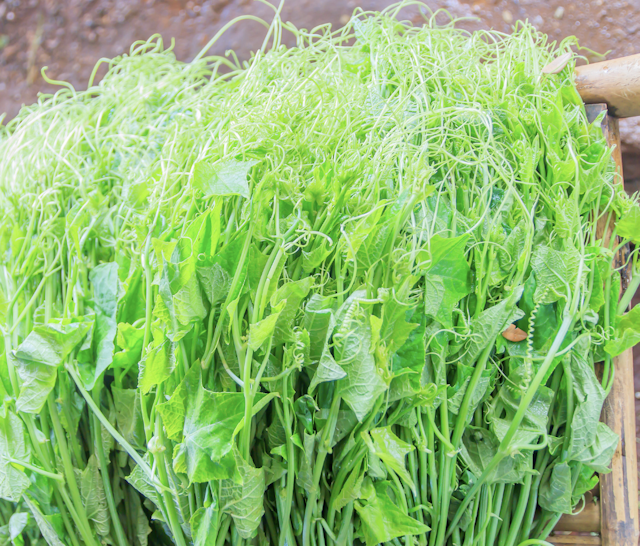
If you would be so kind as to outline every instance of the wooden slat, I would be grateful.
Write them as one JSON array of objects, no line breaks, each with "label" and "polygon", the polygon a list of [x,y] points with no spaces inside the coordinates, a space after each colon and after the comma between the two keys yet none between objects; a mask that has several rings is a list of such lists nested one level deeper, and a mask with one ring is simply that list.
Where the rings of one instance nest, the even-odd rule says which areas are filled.
[{"label": "wooden slat", "polygon": [[555,527],[554,531],[585,532],[592,533],[600,533],[601,529],[601,509],[598,494],[594,494],[589,491],[585,496],[585,502],[584,506],[579,513],[572,515],[564,514]]},{"label": "wooden slat", "polygon": [[622,438],[613,457],[612,472],[601,476],[601,498],[603,546],[636,546],[638,542],[638,489],[635,426],[635,413],[632,351],[630,350],[614,359],[615,372],[614,383],[610,394],[605,402],[602,419]]},{"label": "wooden slat", "polygon": [[[613,457],[611,472],[600,476],[601,520],[602,546],[637,546],[639,533],[638,520],[638,505],[634,386],[632,349],[614,359],[615,374],[613,385],[603,407],[602,421],[620,436],[620,442]],[[622,180],[622,166],[618,120],[606,114],[603,123],[603,129],[609,145],[616,147],[613,154]],[[605,104],[587,106],[587,114],[592,119],[607,108]]]},{"label": "wooden slat", "polygon": [[600,536],[580,535],[555,535],[550,537],[546,540],[552,544],[560,546],[561,545],[588,546],[602,546],[602,541]]}]

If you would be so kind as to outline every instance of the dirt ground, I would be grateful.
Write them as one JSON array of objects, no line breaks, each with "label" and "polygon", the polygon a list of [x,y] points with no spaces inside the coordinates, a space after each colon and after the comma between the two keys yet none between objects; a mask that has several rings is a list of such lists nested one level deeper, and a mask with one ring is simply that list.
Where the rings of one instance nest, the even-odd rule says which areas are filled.
[{"label": "dirt ground", "polygon": [[[232,18],[249,13],[270,19],[270,9],[257,1],[247,0],[0,0],[0,113],[6,112],[8,118],[15,116],[22,104],[34,102],[38,93],[54,90],[41,77],[40,68],[48,65],[47,76],[53,79],[68,81],[78,88],[84,87],[97,60],[102,57],[113,57],[126,52],[132,42],[160,33],[168,44],[175,37],[177,58],[187,61],[194,57],[215,33]],[[554,40],[576,34],[583,46],[601,54],[583,53],[593,61],[640,53],[640,0],[433,0],[425,0],[431,10],[443,8],[456,18],[463,18],[459,25],[465,29],[492,28],[507,32],[517,20],[528,20]],[[300,28],[312,28],[327,21],[338,27],[346,22],[356,6],[368,10],[381,10],[393,2],[386,0],[287,0],[282,17]],[[233,27],[217,42],[212,51],[219,54],[233,48],[242,57],[261,46],[264,29],[255,22],[245,21]],[[640,190],[640,118],[621,122],[626,182],[631,191]],[[640,392],[640,350],[636,350],[636,391]],[[406,9],[405,17],[419,21],[418,7]],[[636,401],[636,413],[640,418],[640,401]],[[284,41],[293,42],[291,35]]]}]

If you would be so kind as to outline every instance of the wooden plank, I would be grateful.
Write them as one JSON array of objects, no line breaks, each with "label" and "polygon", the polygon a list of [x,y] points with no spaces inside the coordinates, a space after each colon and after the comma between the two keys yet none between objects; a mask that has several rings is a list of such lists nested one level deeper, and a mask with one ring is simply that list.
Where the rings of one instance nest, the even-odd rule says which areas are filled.
[{"label": "wooden plank", "polygon": [[[585,503],[583,508],[575,515],[564,514],[555,526],[554,531],[585,532],[592,533],[600,533],[601,527],[601,510],[598,493],[587,492],[585,495]],[[582,505],[578,505],[579,510]]]},{"label": "wooden plank", "polygon": [[575,86],[586,104],[605,103],[609,105],[609,114],[618,118],[632,117],[640,115],[640,54],[615,59],[576,67],[575,72]]},{"label": "wooden plank", "polygon": [[[602,546],[637,546],[639,533],[638,514],[637,467],[635,429],[635,406],[632,349],[614,359],[615,374],[613,385],[603,407],[602,421],[620,436],[620,442],[613,457],[611,472],[600,476],[601,535],[602,539]],[[606,114],[603,120],[603,130],[609,145],[615,147],[613,155],[622,181],[622,166],[618,120]],[[607,105],[593,105],[587,108],[587,114],[592,119],[605,109]]]},{"label": "wooden plank", "polygon": [[552,544],[560,546],[560,545],[591,546],[591,545],[598,546],[602,546],[602,541],[600,536],[582,535],[553,535],[546,540]]},{"label": "wooden plank", "polygon": [[633,374],[633,351],[629,350],[614,359],[615,372],[614,383],[610,394],[605,402],[602,419],[622,438],[613,457],[612,472],[601,476],[601,498],[603,546],[637,546],[639,533],[638,518],[637,459],[636,454],[634,391]]}]

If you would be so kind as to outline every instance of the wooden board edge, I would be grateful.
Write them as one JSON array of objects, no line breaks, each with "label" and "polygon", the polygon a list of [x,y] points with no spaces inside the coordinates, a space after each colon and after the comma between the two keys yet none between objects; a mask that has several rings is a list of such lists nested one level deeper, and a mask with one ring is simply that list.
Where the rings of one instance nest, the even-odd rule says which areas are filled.
[{"label": "wooden board edge", "polygon": [[[603,546],[637,546],[639,533],[638,508],[638,477],[636,446],[634,380],[633,382],[633,353],[631,349],[614,359],[615,374],[612,388],[605,402],[601,420],[620,436],[620,442],[613,457],[611,473],[600,475],[601,537]],[[605,104],[586,105],[587,116],[592,122],[601,112],[605,111],[602,126],[608,145],[614,148],[612,155],[617,167],[620,183],[623,183],[622,159],[618,119],[609,115]]]}]

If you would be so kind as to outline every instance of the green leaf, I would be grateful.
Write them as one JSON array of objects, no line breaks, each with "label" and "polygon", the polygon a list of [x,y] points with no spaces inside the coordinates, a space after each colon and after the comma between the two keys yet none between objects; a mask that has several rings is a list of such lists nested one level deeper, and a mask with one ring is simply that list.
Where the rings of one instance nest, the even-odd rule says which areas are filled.
[{"label": "green leaf", "polygon": [[310,395],[306,394],[297,399],[294,403],[294,410],[297,420],[309,435],[313,433],[313,415],[318,409],[314,399]]},{"label": "green leaf", "polygon": [[263,501],[265,489],[265,475],[263,469],[257,469],[243,459],[235,448],[234,452],[235,462],[240,478],[239,482],[229,479],[222,480],[220,484],[220,508],[222,512],[231,516],[238,534],[246,540],[254,537],[260,524],[264,511]]},{"label": "green leaf", "polygon": [[426,341],[425,337],[426,333],[425,320],[426,316],[422,316],[421,322],[417,327],[413,329],[404,343],[396,352],[393,356],[392,365],[392,370],[395,377],[405,374],[421,374],[426,362]]},{"label": "green leaf", "polygon": [[0,323],[4,323],[6,320],[6,316],[8,308],[9,303],[2,287],[0,287]]},{"label": "green leaf", "polygon": [[337,331],[334,335],[334,344],[333,351],[335,362],[347,375],[338,381],[338,391],[357,416],[361,423],[372,409],[378,397],[387,389],[387,385],[379,374],[371,348],[371,329],[369,315],[358,303],[360,295],[357,291],[350,299],[345,302]]},{"label": "green leaf", "polygon": [[[145,471],[139,466],[135,465],[129,476],[126,477],[126,481],[138,491],[144,497],[153,503],[157,507],[161,506],[160,497],[155,487],[149,479],[149,477]],[[144,456],[144,461],[150,466],[150,453],[147,452]]]},{"label": "green leaf", "polygon": [[506,329],[508,325],[521,318],[525,314],[516,305],[522,294],[524,289],[521,285],[513,291],[510,295],[499,303],[482,311],[478,318],[472,321],[470,331],[469,340],[466,345],[466,349],[462,358],[462,363],[470,365],[476,361],[488,344],[493,343],[497,336]]},{"label": "green leaf", "polygon": [[293,323],[297,313],[300,311],[300,306],[302,302],[307,296],[313,286],[315,281],[313,277],[308,277],[300,280],[287,283],[280,287],[276,291],[272,296],[270,302],[272,307],[276,308],[284,303],[275,325],[274,336],[274,344],[294,341]]},{"label": "green leaf", "polygon": [[389,291],[381,289],[378,292],[379,298],[384,301],[381,312],[382,322],[379,334],[381,340],[391,354],[395,353],[399,348],[403,346],[411,334],[420,324],[408,322],[407,317],[413,314],[414,305],[409,299],[409,295],[410,291],[418,277],[410,277],[396,289],[395,287]]},{"label": "green leaf", "polygon": [[[234,433],[244,416],[245,398],[243,393],[229,392],[213,392],[203,388],[200,376],[197,382],[191,381],[184,384],[187,390],[185,405],[184,436],[183,442],[176,447],[174,454],[174,467],[177,472],[186,472],[190,482],[206,482],[216,479],[231,478],[235,472],[232,453]],[[253,403],[258,404],[265,395],[258,392]]]},{"label": "green leaf", "polygon": [[640,206],[634,204],[624,216],[616,222],[617,235],[624,239],[628,239],[636,245],[640,244]]},{"label": "green leaf", "polygon": [[[144,269],[139,265],[134,265],[129,263],[130,272],[126,279],[121,279],[121,285],[124,295],[121,295],[118,304],[118,321],[132,324],[146,315],[146,301],[144,285]],[[120,275],[126,271],[125,255],[119,254],[115,259],[120,263],[118,270]]]},{"label": "green leaf", "polygon": [[586,466],[602,474],[612,471],[609,467],[620,439],[618,435],[602,422],[598,422],[596,426],[596,433],[594,442],[580,453],[572,457],[576,461],[581,462]]},{"label": "green leaf", "polygon": [[339,380],[346,377],[346,373],[339,364],[337,364],[329,348],[325,346],[325,349],[318,365],[309,387],[309,393],[313,393],[318,385],[323,382]]},{"label": "green leaf", "polygon": [[35,414],[40,413],[48,397],[55,385],[57,378],[57,368],[39,363],[18,360],[16,370],[21,382],[20,393],[16,405],[16,409],[21,412]]},{"label": "green leaf", "polygon": [[95,323],[91,351],[87,351],[90,355],[80,354],[78,360],[78,372],[86,390],[92,390],[96,382],[103,372],[112,364],[115,347],[115,340],[117,329],[117,306],[119,291],[118,264],[114,262],[97,265],[91,272],[89,276],[93,289],[93,298],[95,310]]},{"label": "green leaf", "polygon": [[567,431],[570,437],[569,448],[570,459],[580,460],[584,457],[590,458],[590,451],[596,440],[597,430],[594,426],[599,420],[606,394],[596,376],[592,365],[574,350],[571,356],[571,365],[573,385],[574,407],[573,418],[570,426]]},{"label": "green leaf", "polygon": [[145,329],[144,323],[138,329],[127,323],[119,323],[117,326],[116,342],[121,351],[115,353],[113,357],[113,366],[122,369],[128,369],[139,362],[142,354]]},{"label": "green leaf", "polygon": [[188,372],[172,395],[170,399],[166,402],[158,404],[157,408],[162,418],[167,435],[171,439],[177,442],[182,441],[188,394],[197,390],[201,380],[201,369],[197,362],[191,366]]},{"label": "green leaf", "polygon": [[[331,445],[331,447],[337,445],[340,441],[348,436],[355,428],[358,423],[358,420],[354,412],[351,409],[347,408],[346,409],[338,411],[338,415]],[[325,411],[328,417],[329,409],[317,413],[315,419],[317,424],[319,422],[319,416]]]},{"label": "green leaf", "polygon": [[[254,402],[252,406],[252,416],[254,416],[267,406],[274,398],[279,397],[279,393],[275,392],[271,392],[267,394],[261,393],[256,397],[254,397]],[[233,437],[237,436],[240,432],[244,426],[244,416],[238,424],[234,430]]]},{"label": "green leaf", "polygon": [[[200,286],[195,270],[195,260],[191,254],[190,257],[179,264],[163,261],[163,263],[155,305],[154,314],[164,322],[168,329],[167,336],[171,341],[177,342],[187,334],[195,323],[203,321],[207,313],[202,297]],[[172,258],[179,260],[180,245],[175,248]]]},{"label": "green leaf", "polygon": [[27,527],[28,521],[28,512],[16,512],[11,515],[8,523],[9,537],[13,545],[17,546],[22,544],[22,540],[20,536],[25,528]]},{"label": "green leaf", "polygon": [[129,443],[137,449],[144,450],[146,446],[146,440],[143,421],[140,398],[141,392],[137,389],[121,389],[112,385],[111,390],[114,402],[116,419],[118,430],[128,443]]},{"label": "green leaf", "polygon": [[109,535],[110,529],[110,521],[106,497],[104,490],[97,459],[95,455],[91,455],[87,463],[86,467],[82,472],[80,483],[80,488],[84,506],[87,517],[93,522],[94,528],[98,535],[105,537]]},{"label": "green leaf", "polygon": [[214,207],[196,217],[185,232],[185,237],[191,241],[192,247],[192,253],[197,260],[205,260],[215,255],[220,235],[220,220],[221,216],[222,200],[216,200]]},{"label": "green leaf", "polygon": [[571,468],[567,462],[555,464],[545,472],[539,490],[539,506],[550,512],[570,514],[572,511],[572,491]]},{"label": "green leaf", "polygon": [[554,207],[556,223],[554,227],[555,230],[561,238],[569,239],[578,231],[579,227],[580,217],[578,209],[578,204],[576,200],[573,196],[568,197],[562,192],[554,203]]},{"label": "green leaf", "polygon": [[[453,414],[458,415],[459,410],[471,380],[474,369],[475,368],[458,363],[456,370],[456,380],[455,384],[447,388],[448,408]],[[471,419],[473,412],[478,404],[483,400],[491,383],[493,372],[491,369],[485,369],[482,372],[469,401],[468,419]]]},{"label": "green leaf", "polygon": [[82,255],[82,246],[80,242],[80,232],[89,226],[91,219],[91,210],[87,207],[83,205],[80,201],[76,201],[68,211],[65,217],[65,228],[67,233],[73,244],[74,249],[78,255]]},{"label": "green leaf", "polygon": [[31,482],[26,475],[12,464],[11,460],[30,462],[30,449],[25,440],[25,434],[23,422],[17,415],[9,411],[5,405],[0,410],[0,498],[13,502],[19,502],[25,490],[29,487]]},{"label": "green leaf", "polygon": [[397,503],[393,502],[386,491],[390,486],[389,482],[377,482],[374,487],[369,483],[366,487],[366,500],[355,502],[354,506],[361,520],[363,533],[366,545],[371,546],[390,541],[398,537],[422,534],[429,531],[429,527],[412,518],[401,511]]},{"label": "green leaf", "polygon": [[405,442],[398,437],[391,431],[391,427],[372,429],[369,434],[363,431],[362,436],[370,451],[374,453],[385,465],[399,476],[410,488],[415,493],[416,487],[405,465],[405,457],[414,450],[414,446]]},{"label": "green leaf", "polygon": [[228,297],[231,302],[240,294],[249,269],[247,259],[243,264],[238,283],[233,294],[229,294],[234,276],[238,267],[245,241],[246,234],[236,238],[223,247],[211,260],[205,260],[203,265],[199,265],[196,269],[203,290],[211,306],[223,301]]},{"label": "green leaf", "polygon": [[43,537],[49,546],[65,546],[63,542],[60,539],[54,527],[46,518],[35,503],[25,496],[23,500],[33,515],[39,529]]},{"label": "green leaf", "polygon": [[[459,449],[463,461],[476,478],[480,477],[489,465],[493,458],[497,454],[500,442],[494,433],[489,430],[472,426],[466,426]],[[527,465],[525,456],[517,453],[502,459],[496,468],[486,477],[486,483],[520,483],[524,476],[524,471],[531,468]]]},{"label": "green leaf", "polygon": [[151,532],[151,528],[149,526],[149,520],[142,507],[139,495],[134,494],[130,496],[132,507],[132,514],[133,528],[132,530],[137,541],[138,546],[148,546],[148,536]]},{"label": "green leaf", "polygon": [[91,330],[94,322],[71,322],[67,320],[53,319],[47,324],[35,326],[15,352],[17,371],[22,383],[16,407],[20,411],[28,413],[39,413],[55,384],[57,373],[57,367],[61,366],[65,360],[84,339]]},{"label": "green leaf", "polygon": [[273,312],[265,318],[258,322],[250,324],[248,344],[253,351],[257,351],[273,335],[276,324],[282,311],[283,306],[281,305],[272,310]]},{"label": "green leaf", "polygon": [[498,248],[497,256],[501,271],[505,276],[517,264],[525,248],[526,236],[526,232],[527,228],[525,222],[518,223],[507,237],[502,248]]},{"label": "green leaf", "polygon": [[67,320],[53,319],[49,323],[35,326],[15,352],[15,357],[22,361],[39,363],[54,367],[60,366],[71,352],[76,348],[89,332],[93,326],[93,322],[71,322]]},{"label": "green leaf", "polygon": [[596,474],[594,470],[586,466],[582,466],[572,493],[572,504],[574,505],[578,503],[581,498],[586,492],[591,491],[596,487],[599,481],[598,475]]},{"label": "green leaf", "polygon": [[524,311],[525,315],[518,322],[518,327],[529,334],[531,327],[531,317],[535,316],[532,338],[534,350],[539,351],[549,347],[553,341],[556,332],[558,328],[558,323],[555,303],[546,305],[536,304],[534,297],[537,287],[535,275],[531,274],[525,283],[523,295],[519,302],[519,307]]},{"label": "green leaf", "polygon": [[605,344],[605,351],[612,356],[617,356],[639,343],[640,343],[640,305],[636,305],[627,313],[617,318],[616,338],[612,339]]},{"label": "green leaf", "polygon": [[203,160],[195,163],[194,167],[193,182],[193,187],[201,190],[206,197],[232,195],[239,195],[248,199],[250,196],[248,181],[248,171],[259,162],[254,160],[248,161],[240,161],[228,159],[212,166],[208,161]]},{"label": "green leaf", "polygon": [[593,289],[590,297],[589,306],[593,311],[598,312],[605,303],[604,284],[604,279],[606,278],[609,265],[605,260],[599,260],[594,262],[593,272],[594,276],[593,279]]},{"label": "green leaf", "polygon": [[[359,250],[376,227],[385,209],[381,206],[355,221],[349,222],[345,227],[345,232],[341,239],[349,242],[346,245],[346,259],[350,261],[354,260],[354,254],[363,259],[367,259],[368,265],[372,265],[368,258],[365,244],[365,253]],[[369,244],[379,247],[379,237],[378,239]],[[320,265],[317,263],[310,269],[315,269]],[[372,251],[373,247],[368,250]]]},{"label": "green leaf", "polygon": [[263,468],[265,472],[265,483],[266,487],[278,481],[283,476],[286,474],[287,470],[283,464],[282,460],[277,458],[272,458],[264,453],[262,457],[263,461]]},{"label": "green leaf", "polygon": [[562,251],[538,244],[534,249],[531,259],[531,264],[536,276],[537,287],[534,298],[536,303],[547,304],[552,303],[560,299],[567,299],[570,292],[574,290],[577,278],[580,260],[580,253],[572,246],[568,245],[566,249]]},{"label": "green leaf", "polygon": [[335,319],[332,312],[327,315],[328,322],[326,328],[323,325],[322,329],[325,333],[325,339],[323,345],[322,353],[309,387],[309,394],[313,394],[316,388],[320,383],[339,380],[346,377],[346,373],[335,360],[332,353],[329,345],[329,341],[333,332],[335,324]]},{"label": "green leaf", "polygon": [[168,379],[173,371],[176,363],[175,348],[175,344],[165,337],[164,332],[156,326],[152,324],[152,328],[154,340],[150,343],[145,352],[139,366],[138,385],[143,395],[149,393],[152,388]]},{"label": "green leaf", "polygon": [[78,392],[72,392],[65,395],[62,405],[59,401],[56,402],[56,406],[59,410],[61,424],[68,433],[74,437],[78,430],[79,423],[85,407],[85,400]]},{"label": "green leaf", "polygon": [[[522,377],[516,374],[500,387],[497,394],[493,398],[490,403],[486,418],[492,430],[500,442],[503,440],[520,405],[524,393],[514,387],[522,382]],[[539,436],[547,433],[547,428],[549,411],[553,397],[553,391],[547,387],[541,386],[536,393],[526,411],[512,441],[512,445],[516,446],[533,444]]]},{"label": "green leaf", "polygon": [[345,507],[348,503],[352,502],[360,498],[363,481],[365,476],[362,467],[362,461],[359,461],[350,473],[341,490],[335,498],[332,507],[336,510],[340,510]]},{"label": "green leaf", "polygon": [[318,492],[313,480],[315,454],[316,452],[316,435],[307,433],[305,430],[303,433],[303,441],[301,442],[298,433],[294,434],[292,438],[293,443],[302,451],[301,456],[297,457],[298,467],[296,474],[296,478],[301,487],[309,494]]},{"label": "green leaf", "polygon": [[194,512],[190,520],[191,529],[194,546],[216,546],[219,524],[219,511],[217,501],[215,496],[209,506],[200,508]]},{"label": "green leaf", "polygon": [[313,363],[318,362],[322,356],[326,343],[335,323],[334,312],[333,308],[334,300],[330,298],[326,298],[318,294],[313,294],[307,303],[304,314],[303,326],[309,332],[310,346],[310,358]]},{"label": "green leaf", "polygon": [[444,238],[436,234],[429,242],[430,246],[431,264],[425,275],[425,313],[441,323],[446,327],[452,327],[452,312],[459,301],[470,292],[470,268],[465,258],[465,251],[468,235],[464,235],[453,238]]}]

